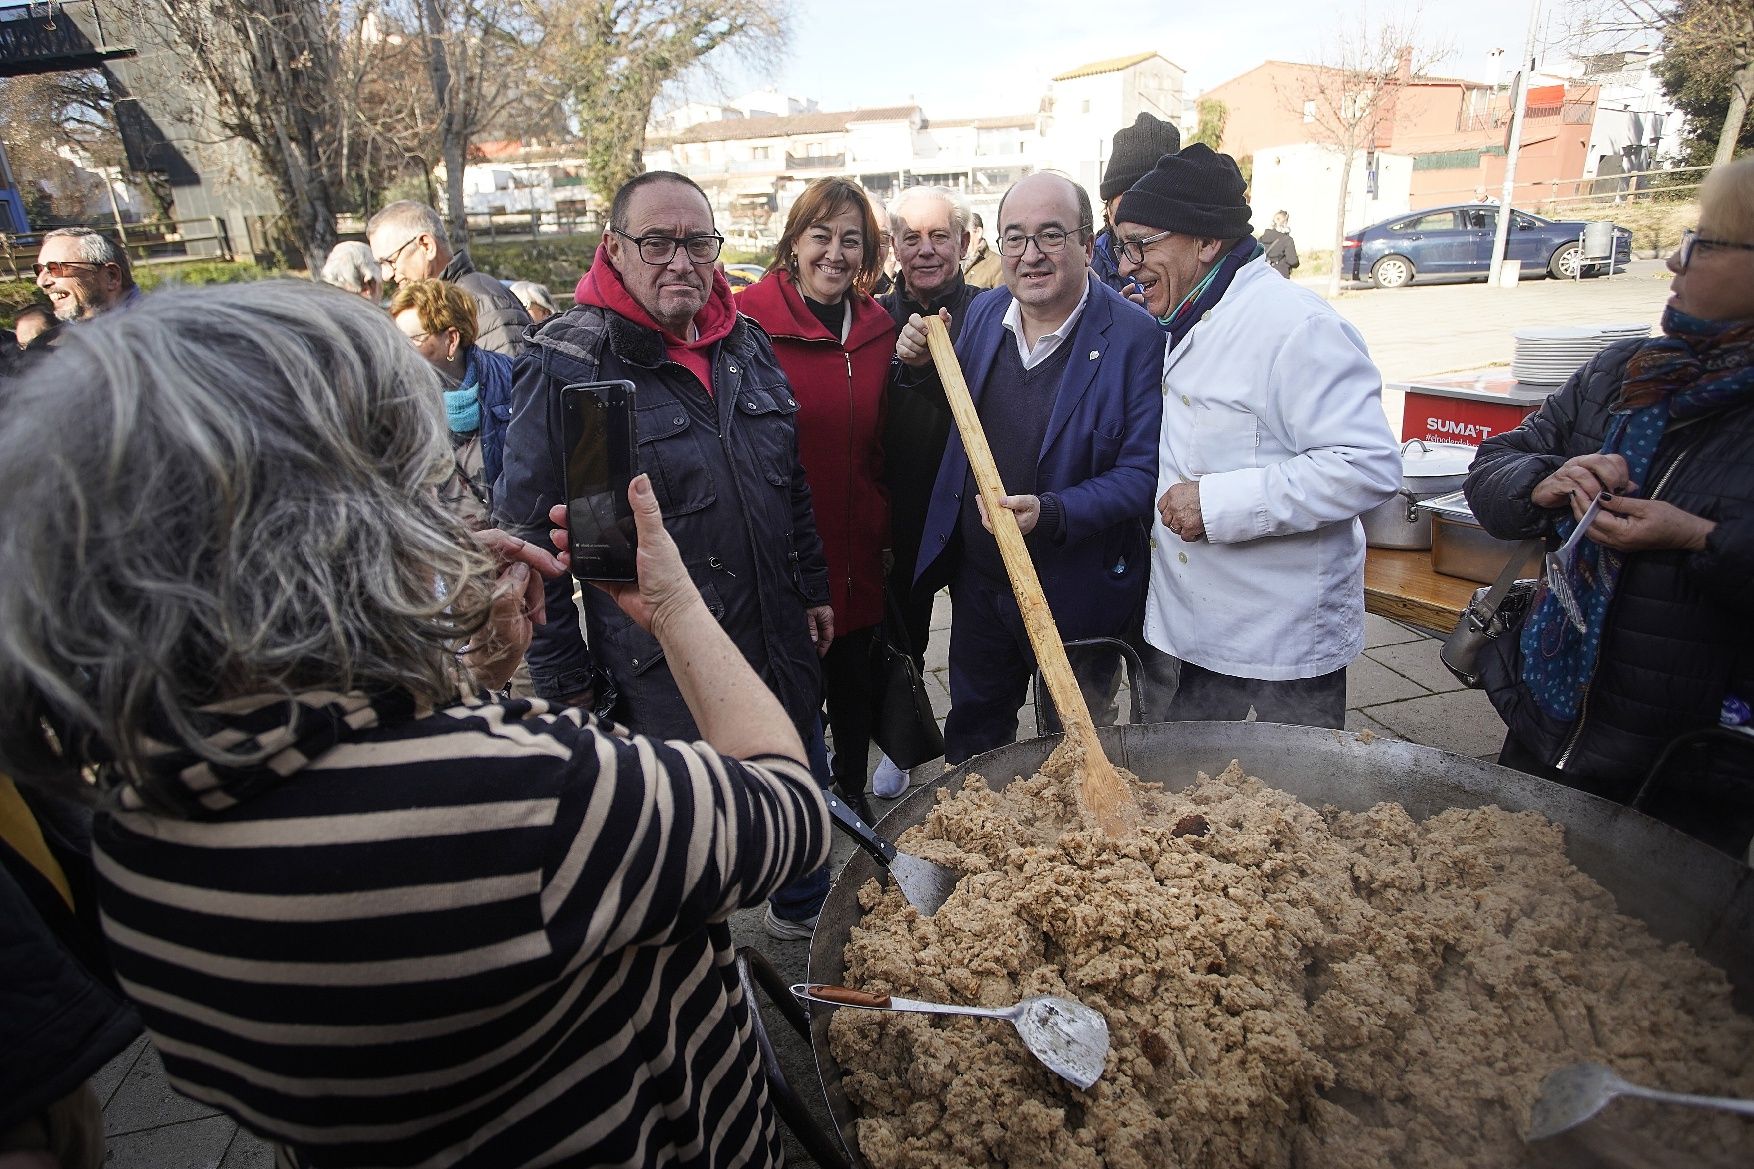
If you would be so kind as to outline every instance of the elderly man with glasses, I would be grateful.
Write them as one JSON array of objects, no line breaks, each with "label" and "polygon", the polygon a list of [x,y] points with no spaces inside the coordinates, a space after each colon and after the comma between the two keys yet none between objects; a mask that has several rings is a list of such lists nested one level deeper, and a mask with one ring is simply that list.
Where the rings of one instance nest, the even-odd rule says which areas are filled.
[{"label": "elderly man with glasses", "polygon": [[442,219],[433,208],[417,201],[403,200],[386,205],[368,222],[367,233],[370,251],[380,267],[382,280],[400,285],[428,279],[437,279],[460,286],[476,302],[479,347],[514,358],[523,350],[523,331],[531,325],[531,317],[514,294],[498,280],[476,270],[466,250],[453,251]]},{"label": "elderly man with glasses", "polygon": [[[633,382],[639,469],[649,475],[670,532],[712,612],[757,673],[776,692],[805,742],[813,736],[821,697],[820,654],[833,636],[825,560],[798,454],[795,398],[760,327],[736,311],[726,277],[714,267],[723,243],[704,192],[683,175],[658,170],[624,184],[611,203],[609,228],[570,310],[543,323],[516,366],[513,409],[494,509],[499,521],[520,536],[547,544],[550,507],[565,500],[561,389],[570,384],[623,379]],[[598,588],[583,588],[587,642],[582,641],[570,580],[549,582],[546,625],[540,626],[526,659],[537,695],[607,713],[643,734],[692,740],[699,734],[658,643]]]},{"label": "elderly man with glasses", "polygon": [[[1153,323],[1089,271],[1094,221],[1088,192],[1064,175],[1040,173],[1021,180],[1006,193],[997,216],[1004,285],[971,301],[955,345],[1006,492],[1002,504],[1016,516],[1063,638],[1137,638],[1148,571],[1146,533],[1155,476],[1164,339]],[[946,760],[953,764],[1013,740],[1034,661],[1016,600],[970,471],[961,436],[952,432],[938,471],[916,565],[918,586],[932,591],[948,582],[953,600],[949,660],[951,708],[945,727]],[[1116,661],[1110,653],[1076,655],[1073,666],[1093,706],[1105,704]],[[897,340],[901,361],[918,366],[928,361],[922,321],[914,315]]]},{"label": "elderly man with glasses", "polygon": [[1145,629],[1149,694],[1174,701],[1150,712],[1155,719],[1242,720],[1252,706],[1260,720],[1340,728],[1345,718],[1346,668],[1364,645],[1364,536],[1359,516],[1392,495],[1400,484],[1401,462],[1380,401],[1381,377],[1357,331],[1315,294],[1278,276],[1252,237],[1245,182],[1232,159],[1196,143],[1162,159],[1122,195],[1113,220],[1119,275],[1136,283],[1142,303],[1167,333],[1153,559]]},{"label": "elderly man with glasses", "polygon": [[102,313],[128,308],[143,295],[134,280],[126,253],[106,236],[90,228],[72,227],[50,231],[43,238],[33,270],[36,284],[48,297],[53,314],[62,322],[85,321]]}]

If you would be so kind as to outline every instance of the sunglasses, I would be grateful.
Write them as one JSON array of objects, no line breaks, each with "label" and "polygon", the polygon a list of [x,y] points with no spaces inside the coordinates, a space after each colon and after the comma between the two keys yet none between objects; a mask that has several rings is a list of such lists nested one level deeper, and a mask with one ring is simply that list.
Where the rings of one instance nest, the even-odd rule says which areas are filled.
[{"label": "sunglasses", "polygon": [[50,261],[33,264],[33,276],[40,278],[46,271],[51,277],[60,278],[72,275],[72,269],[78,267],[104,268],[110,265],[103,262],[77,261]]}]

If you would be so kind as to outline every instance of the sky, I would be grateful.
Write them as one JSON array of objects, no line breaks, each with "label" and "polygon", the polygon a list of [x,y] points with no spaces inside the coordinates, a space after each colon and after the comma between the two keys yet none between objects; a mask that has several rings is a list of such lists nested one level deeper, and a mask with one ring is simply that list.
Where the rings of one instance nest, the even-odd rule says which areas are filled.
[{"label": "sky", "polygon": [[[793,0],[793,42],[771,81],[781,94],[816,100],[826,110],[918,103],[929,118],[1033,112],[1050,77],[1089,62],[1155,50],[1185,70],[1187,96],[1212,87],[1270,59],[1318,61],[1344,12],[1356,23],[1361,0],[1211,0],[1177,3],[1147,0],[1105,5],[1114,17],[1080,20],[1078,13],[1102,11],[1066,0],[1013,0],[1009,3],[849,3],[844,0]],[[1417,16],[1421,44],[1444,44],[1449,51],[1428,72],[1488,82],[1508,79],[1527,39],[1532,0],[1437,0]],[[763,74],[727,68],[723,82],[726,97],[763,87]],[[1552,13],[1567,0],[1543,0],[1542,37],[1558,32],[1564,19]],[[1373,4],[1368,11],[1373,23],[1413,10]],[[689,95],[711,100],[710,86],[694,85]],[[1502,73],[1488,53],[1504,50]]]}]

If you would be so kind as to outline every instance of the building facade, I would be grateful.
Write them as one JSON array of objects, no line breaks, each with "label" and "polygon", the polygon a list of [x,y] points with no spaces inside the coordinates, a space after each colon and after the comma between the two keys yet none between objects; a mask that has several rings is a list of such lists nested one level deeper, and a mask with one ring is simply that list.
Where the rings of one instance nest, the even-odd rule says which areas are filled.
[{"label": "building facade", "polygon": [[[770,93],[754,94],[720,105],[689,103],[652,119],[643,156],[646,167],[686,173],[708,193],[721,226],[734,245],[757,251],[771,246],[793,201],[810,181],[825,176],[851,177],[881,202],[914,185],[942,185],[961,192],[990,225],[1005,189],[1025,175],[1044,169],[1061,170],[1082,182],[1094,198],[1113,133],[1143,110],[1180,124],[1183,70],[1153,51],[1081,66],[1047,79],[1033,108],[993,116],[936,118],[918,104],[822,112],[814,102]],[[500,157],[471,167],[465,181],[471,212],[553,209],[582,172],[582,160],[549,155],[539,158]]]}]

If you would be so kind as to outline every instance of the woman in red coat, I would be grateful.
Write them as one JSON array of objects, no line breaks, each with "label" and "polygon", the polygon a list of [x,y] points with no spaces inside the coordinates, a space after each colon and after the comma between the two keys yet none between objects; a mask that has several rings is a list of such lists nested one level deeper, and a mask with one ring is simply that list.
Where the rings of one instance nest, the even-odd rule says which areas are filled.
[{"label": "woman in red coat", "polygon": [[879,226],[863,189],[846,179],[830,178],[811,183],[792,206],[768,276],[737,294],[737,307],[764,327],[800,406],[796,422],[801,459],[812,493],[815,516],[829,567],[835,637],[823,660],[825,698],[834,744],[833,782],[841,797],[868,818],[864,797],[874,701],[869,660],[873,633],[884,615],[884,551],[888,546],[888,502],[881,480],[882,413],[896,330],[890,317],[861,287],[869,286],[879,272]]}]

